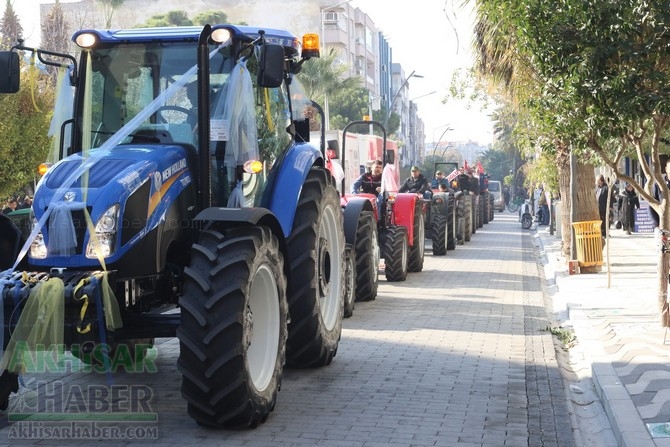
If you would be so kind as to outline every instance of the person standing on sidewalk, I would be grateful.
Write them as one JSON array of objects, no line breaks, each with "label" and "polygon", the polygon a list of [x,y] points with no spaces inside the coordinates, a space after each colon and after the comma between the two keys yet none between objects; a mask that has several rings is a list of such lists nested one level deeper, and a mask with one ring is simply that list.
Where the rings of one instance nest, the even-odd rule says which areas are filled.
[{"label": "person standing on sidewalk", "polygon": [[540,215],[540,221],[539,225],[545,226],[549,224],[550,220],[550,216],[546,192],[541,185],[539,191],[538,204],[538,208]]},{"label": "person standing on sidewalk", "polygon": [[598,204],[599,214],[601,222],[601,234],[604,238],[606,235],[606,227],[609,223],[609,213],[607,200],[608,192],[608,188],[607,184],[603,175],[600,175],[597,180],[596,197]]},{"label": "person standing on sidewalk", "polygon": [[638,195],[634,190],[632,184],[627,184],[625,188],[621,193],[618,200],[618,209],[623,229],[629,236],[633,230],[634,232],[635,218],[635,210],[640,208],[640,204]]}]

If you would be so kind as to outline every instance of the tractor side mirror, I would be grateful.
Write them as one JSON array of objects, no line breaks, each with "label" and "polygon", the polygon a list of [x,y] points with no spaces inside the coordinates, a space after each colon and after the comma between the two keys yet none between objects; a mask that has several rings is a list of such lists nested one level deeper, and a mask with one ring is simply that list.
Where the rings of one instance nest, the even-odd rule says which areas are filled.
[{"label": "tractor side mirror", "polygon": [[273,88],[281,86],[284,78],[284,49],[282,45],[266,44],[261,46],[261,54],[257,82],[260,87]]},{"label": "tractor side mirror", "polygon": [[14,51],[2,51],[0,54],[0,93],[14,93],[18,92],[20,84],[19,55]]}]

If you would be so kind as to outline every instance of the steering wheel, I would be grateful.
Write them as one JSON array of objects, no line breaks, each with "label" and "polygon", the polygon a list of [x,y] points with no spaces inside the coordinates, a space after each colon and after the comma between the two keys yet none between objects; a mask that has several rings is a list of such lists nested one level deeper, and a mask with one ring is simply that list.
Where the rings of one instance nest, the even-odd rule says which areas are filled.
[{"label": "steering wheel", "polygon": [[157,118],[160,123],[168,124],[168,120],[162,115],[162,112],[169,111],[176,111],[184,114],[185,116],[184,122],[188,122],[187,121],[188,116],[192,113],[192,109],[186,109],[186,108],[174,105],[167,105],[159,107],[156,111]]}]

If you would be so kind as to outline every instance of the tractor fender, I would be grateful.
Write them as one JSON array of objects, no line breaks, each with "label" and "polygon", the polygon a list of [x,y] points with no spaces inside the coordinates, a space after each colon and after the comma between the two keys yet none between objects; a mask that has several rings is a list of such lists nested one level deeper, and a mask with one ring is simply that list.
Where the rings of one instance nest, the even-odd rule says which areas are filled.
[{"label": "tractor fender", "polygon": [[414,217],[416,206],[416,202],[420,199],[415,193],[398,193],[395,197],[395,202],[393,208],[395,225],[406,227],[410,246],[411,246],[414,239],[413,229],[414,227]]},{"label": "tractor fender", "polygon": [[354,196],[349,196],[345,207],[343,211],[345,240],[346,242],[355,246],[356,240],[356,234],[361,212],[364,211],[374,211],[371,202],[367,199],[362,197],[358,198]]},{"label": "tractor fender", "polygon": [[270,190],[265,191],[271,194],[268,201],[264,196],[263,202],[278,220],[283,232],[283,238],[287,238],[291,232],[297,206],[302,188],[308,173],[314,165],[323,166],[324,162],[321,154],[318,149],[310,144],[296,144],[289,149],[273,168],[276,172]]},{"label": "tractor fender", "polygon": [[279,241],[280,248],[285,257],[288,256],[285,238],[282,231],[282,228],[276,216],[269,210],[265,208],[258,208],[254,207],[248,208],[231,208],[211,207],[205,209],[198,213],[194,220],[206,223],[209,222],[214,222],[222,224],[226,226],[242,226],[239,224],[246,224],[250,226],[265,226],[269,228]]}]

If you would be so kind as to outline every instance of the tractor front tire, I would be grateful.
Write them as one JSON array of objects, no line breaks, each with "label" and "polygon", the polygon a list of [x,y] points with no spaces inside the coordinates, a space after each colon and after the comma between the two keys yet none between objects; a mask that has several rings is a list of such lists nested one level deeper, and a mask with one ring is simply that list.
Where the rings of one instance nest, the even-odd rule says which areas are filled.
[{"label": "tractor front tire", "polygon": [[446,255],[447,247],[447,217],[444,215],[439,213],[435,213],[432,231],[432,251],[434,256],[442,256]]},{"label": "tractor front tire", "polygon": [[356,265],[356,291],[355,293],[357,301],[371,301],[376,298],[378,290],[379,250],[379,245],[377,229],[377,225],[372,211],[362,211],[359,218],[356,231],[355,253]]},{"label": "tractor front tire", "polygon": [[401,226],[392,226],[385,229],[384,247],[385,269],[385,274],[387,281],[394,282],[405,281],[407,276],[408,266],[408,238],[406,228]]},{"label": "tractor front tire", "polygon": [[471,239],[473,233],[472,230],[474,226],[472,221],[473,215],[472,208],[474,204],[472,200],[472,195],[464,200],[464,233],[463,235],[464,241],[469,242]]},{"label": "tractor front tire", "polygon": [[252,428],[264,422],[274,408],[281,383],[286,348],[288,308],[286,296],[287,285],[283,266],[284,262],[277,239],[266,226],[233,228],[220,231],[210,229],[202,231],[198,242],[192,246],[192,260],[184,272],[185,278],[183,294],[180,300],[181,322],[176,334],[180,342],[179,369],[183,375],[182,394],[187,401],[188,413],[201,425],[225,428]]},{"label": "tractor front tire", "polygon": [[422,202],[417,200],[414,211],[413,228],[413,238],[412,245],[409,249],[408,262],[408,272],[419,272],[423,269],[425,249],[425,215],[424,217]]}]

